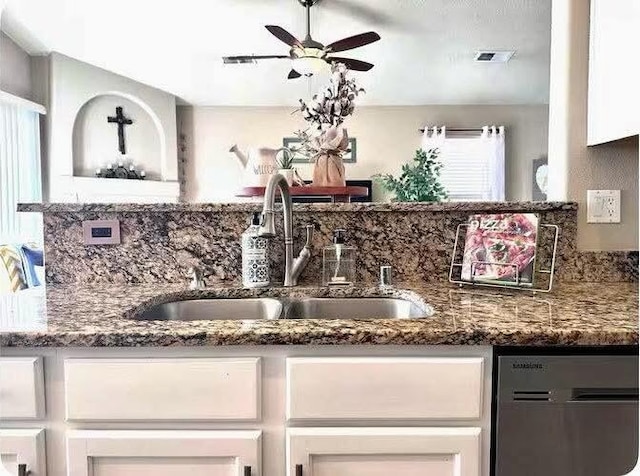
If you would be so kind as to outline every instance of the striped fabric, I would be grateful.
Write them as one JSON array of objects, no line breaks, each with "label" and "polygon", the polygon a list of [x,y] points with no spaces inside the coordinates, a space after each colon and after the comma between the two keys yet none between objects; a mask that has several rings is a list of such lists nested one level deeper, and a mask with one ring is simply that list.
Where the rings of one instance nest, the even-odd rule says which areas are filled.
[{"label": "striped fabric", "polygon": [[5,285],[7,289],[0,289],[0,292],[15,292],[27,288],[23,273],[21,259],[19,253],[9,246],[0,246],[0,268],[5,277]]}]

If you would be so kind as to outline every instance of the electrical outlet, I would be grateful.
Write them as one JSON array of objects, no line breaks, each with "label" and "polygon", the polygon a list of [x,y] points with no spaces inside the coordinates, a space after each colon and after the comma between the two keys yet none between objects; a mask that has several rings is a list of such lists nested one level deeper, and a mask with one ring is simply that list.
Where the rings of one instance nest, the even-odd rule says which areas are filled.
[{"label": "electrical outlet", "polygon": [[587,190],[587,223],[621,223],[621,197],[620,190]]}]

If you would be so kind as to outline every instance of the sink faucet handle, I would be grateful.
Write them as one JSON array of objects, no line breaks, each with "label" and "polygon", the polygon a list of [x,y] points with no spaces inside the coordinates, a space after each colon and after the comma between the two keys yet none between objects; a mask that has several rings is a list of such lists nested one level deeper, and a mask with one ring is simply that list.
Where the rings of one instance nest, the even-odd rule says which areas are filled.
[{"label": "sink faucet handle", "polygon": [[291,275],[294,280],[294,284],[297,283],[298,278],[306,266],[311,257],[311,252],[310,250],[314,231],[315,227],[313,224],[308,224],[305,226],[306,232],[306,240],[305,244],[300,251],[298,257],[293,260],[293,264],[291,270]]},{"label": "sink faucet handle", "polygon": [[306,230],[306,241],[304,246],[308,248],[311,247],[312,242],[315,228],[315,225],[311,224],[308,224],[305,226]]}]

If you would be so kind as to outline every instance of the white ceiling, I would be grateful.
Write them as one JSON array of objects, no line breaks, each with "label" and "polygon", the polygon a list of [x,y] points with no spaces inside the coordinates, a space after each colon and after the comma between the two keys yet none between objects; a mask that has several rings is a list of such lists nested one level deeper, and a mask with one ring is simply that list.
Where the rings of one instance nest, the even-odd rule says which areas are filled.
[{"label": "white ceiling", "polygon": [[[288,60],[269,60],[256,65],[222,65],[221,56],[241,54],[288,54],[288,47],[270,34],[263,25],[277,23],[301,39],[304,35],[304,9],[294,0],[111,0],[107,2],[80,0],[9,0],[2,18],[2,29],[32,54],[57,51],[170,92],[189,103],[204,105],[289,105],[317,89],[321,79],[285,80],[291,65]],[[324,44],[372,29],[381,35],[382,41],[342,54],[374,63],[372,71],[357,74],[368,93],[360,104],[377,105],[471,104],[546,104],[548,99],[551,0],[322,0],[312,10],[312,36]],[[518,50],[508,64],[477,64],[472,59],[477,49]]]}]

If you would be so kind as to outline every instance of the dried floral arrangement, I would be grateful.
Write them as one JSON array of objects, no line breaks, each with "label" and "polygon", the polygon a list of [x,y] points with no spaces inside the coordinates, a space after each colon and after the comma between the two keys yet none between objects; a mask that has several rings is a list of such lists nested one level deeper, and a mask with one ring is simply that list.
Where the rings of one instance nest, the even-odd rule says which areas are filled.
[{"label": "dried floral arrangement", "polygon": [[364,93],[364,89],[358,87],[355,79],[347,76],[348,71],[345,65],[341,63],[335,63],[332,67],[332,74],[328,86],[323,89],[313,96],[312,100],[308,103],[301,99],[299,108],[305,120],[313,126],[317,131],[324,131],[333,126],[338,126],[342,124],[346,118],[354,112],[355,108],[355,100],[359,94]]},{"label": "dried floral arrangement", "polygon": [[331,129],[341,126],[347,117],[353,114],[355,107],[355,101],[358,96],[366,91],[358,86],[355,79],[348,76],[348,70],[343,63],[333,63],[329,84],[312,97],[311,101],[306,102],[300,98],[300,107],[294,112],[300,112],[309,126],[306,130],[300,130],[294,133],[302,144],[294,151],[311,158],[320,152],[321,148],[320,136]]}]

